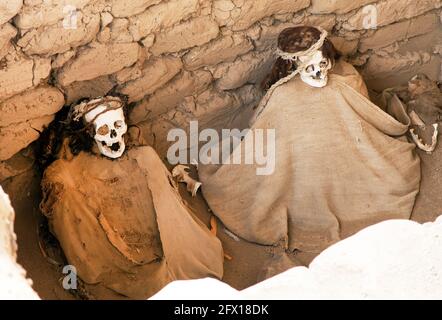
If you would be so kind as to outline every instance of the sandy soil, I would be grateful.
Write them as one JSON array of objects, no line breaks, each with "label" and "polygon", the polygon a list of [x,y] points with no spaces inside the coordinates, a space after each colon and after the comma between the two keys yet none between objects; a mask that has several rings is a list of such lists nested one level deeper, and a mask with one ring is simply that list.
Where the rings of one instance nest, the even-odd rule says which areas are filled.
[{"label": "sandy soil", "polygon": [[[5,191],[10,195],[16,212],[16,221],[15,226],[19,244],[18,260],[28,272],[29,276],[34,281],[34,288],[43,299],[97,299],[102,298],[117,299],[125,298],[99,286],[80,286],[80,290],[75,293],[69,292],[63,289],[61,284],[62,274],[60,265],[65,263],[64,258],[56,243],[47,230],[45,222],[39,211],[40,193],[39,176],[31,170],[8,181],[4,184]],[[218,229],[217,235],[222,242],[225,251],[232,259],[225,259],[225,272],[223,281],[235,288],[240,290],[248,287],[264,279],[295,266],[303,265],[307,266],[316,255],[299,252],[288,253],[278,246],[263,246],[248,242],[242,239],[235,239],[227,233],[221,222],[217,219]],[[416,202],[412,217],[413,221],[424,222],[432,221],[442,213],[442,185],[439,180],[442,175],[442,148],[438,147],[436,151],[431,155],[418,151],[422,161],[422,178],[421,191]],[[183,197],[190,207],[205,224],[209,227],[212,215],[200,193],[196,198],[192,198],[181,183],[180,190]],[[19,191],[25,189],[30,191],[23,195]]]},{"label": "sandy soil", "polygon": [[[93,299],[98,298],[123,299],[125,298],[99,286],[81,285],[79,292],[71,293],[63,289],[61,280],[64,276],[60,266],[65,264],[64,257],[55,239],[51,237],[46,227],[46,223],[39,210],[41,195],[39,184],[40,176],[30,171],[12,179],[4,184],[5,191],[9,194],[16,212],[15,228],[18,235],[18,260],[28,272],[29,277],[35,282],[33,286],[42,299]],[[236,289],[244,289],[270,276],[299,265],[307,265],[315,256],[297,252],[288,254],[278,247],[262,246],[239,239],[234,239],[226,233],[221,221],[217,220],[218,236],[221,240],[225,251],[232,259],[225,259],[225,268],[224,281]],[[196,198],[192,198],[182,183],[179,190],[189,206],[209,228],[212,215],[200,193]],[[30,192],[20,197],[20,191],[25,188]]]},{"label": "sandy soil", "polygon": [[[49,262],[43,255],[39,245],[39,234],[38,230],[41,223],[44,223],[43,218],[39,211],[40,191],[40,177],[30,170],[10,180],[3,185],[5,192],[9,194],[11,201],[16,213],[15,228],[18,244],[18,262],[27,270],[28,276],[34,281],[33,289],[44,299],[75,299],[73,295],[63,289],[59,279],[63,276],[60,269],[55,265]],[[19,191],[24,189],[29,191],[26,195]]]},{"label": "sandy soil", "polygon": [[439,145],[432,154],[428,154],[418,149],[418,153],[421,159],[421,167],[422,177],[420,191],[416,201],[412,216],[412,220],[422,223],[426,222],[433,221],[439,216],[442,215],[442,185],[441,181],[442,177],[442,146],[440,145],[442,137],[439,136]]}]

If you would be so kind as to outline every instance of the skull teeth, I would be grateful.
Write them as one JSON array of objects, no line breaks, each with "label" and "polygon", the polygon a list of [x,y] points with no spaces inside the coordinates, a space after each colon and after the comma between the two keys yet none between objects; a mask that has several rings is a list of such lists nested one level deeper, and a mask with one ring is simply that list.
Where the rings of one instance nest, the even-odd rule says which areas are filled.
[{"label": "skull teeth", "polygon": [[113,144],[111,145],[113,146],[108,147],[113,151],[118,151],[120,148],[120,143],[118,142]]},{"label": "skull teeth", "polygon": [[438,129],[438,124],[433,124],[434,132],[433,131],[432,141],[431,145],[427,144],[423,142],[422,138],[420,138],[418,134],[416,134],[414,129],[410,129],[409,131],[413,140],[418,147],[420,149],[428,153],[432,153],[435,149],[437,145]]},{"label": "skull teeth", "polygon": [[102,141],[101,143],[103,147],[107,148],[113,151],[118,151],[120,148],[120,144],[119,142],[113,143],[113,144],[109,146],[105,141]]}]

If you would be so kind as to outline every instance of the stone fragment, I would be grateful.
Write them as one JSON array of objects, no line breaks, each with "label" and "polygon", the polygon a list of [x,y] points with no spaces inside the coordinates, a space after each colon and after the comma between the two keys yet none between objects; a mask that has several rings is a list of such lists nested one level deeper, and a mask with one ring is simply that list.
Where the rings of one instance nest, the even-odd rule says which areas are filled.
[{"label": "stone fragment", "polygon": [[375,27],[378,28],[398,21],[412,18],[434,9],[442,7],[442,0],[422,0],[418,1],[412,0],[386,0],[373,4],[372,9],[368,10],[363,8],[360,9],[343,24],[343,28],[350,30],[361,30],[371,26],[371,24],[365,24],[369,21],[375,21],[376,23]]},{"label": "stone fragment", "polygon": [[402,40],[406,38],[408,29],[410,24],[409,20],[389,25],[385,27],[379,29],[375,32],[373,36],[366,38],[362,39],[360,44],[359,51],[364,53],[370,49],[376,49],[384,47],[389,45],[397,41]]},{"label": "stone fragment", "polygon": [[273,51],[266,51],[261,53],[254,52],[240,57],[232,63],[221,64],[214,72],[214,78],[217,79],[217,88],[224,90],[230,90],[238,88],[248,83],[259,83],[268,72],[273,62],[272,55],[273,57]]},{"label": "stone fragment", "polygon": [[14,51],[12,51],[2,60],[0,70],[0,100],[6,99],[31,87],[39,84],[41,80],[49,76],[50,70],[50,59],[44,59],[36,58],[33,60],[21,55]]},{"label": "stone fragment", "polygon": [[[95,0],[59,0],[55,1],[41,1],[38,5],[26,4],[15,18],[14,21],[15,26],[21,29],[29,29],[36,28],[43,26],[53,25],[63,19],[66,23],[71,23],[70,19],[78,19],[78,14],[82,9]],[[9,2],[10,0],[4,1]]]},{"label": "stone fragment", "polygon": [[62,22],[51,26],[46,26],[39,29],[33,29],[25,34],[17,43],[27,55],[40,55],[51,56],[59,53],[63,53],[72,49],[86,44],[92,41],[97,34],[100,28],[100,15],[91,15],[87,23],[80,21],[75,29],[69,29],[64,27]]},{"label": "stone fragment", "polygon": [[71,50],[60,54],[56,55],[52,62],[52,67],[53,69],[57,69],[60,68],[72,58],[75,56],[76,52],[75,50]]},{"label": "stone fragment", "polygon": [[234,34],[236,35],[230,36],[222,37],[200,47],[193,48],[183,59],[185,67],[189,70],[194,70],[204,66],[208,66],[215,65],[221,62],[232,62],[236,57],[246,53],[253,49],[253,45],[245,36]]},{"label": "stone fragment", "polygon": [[110,24],[111,24],[114,18],[111,13],[107,12],[104,12],[100,14],[101,18],[101,25],[100,23],[101,29],[103,29],[109,25]]},{"label": "stone fragment", "polygon": [[[422,15],[411,20],[407,36],[409,38],[428,33],[432,31],[437,29],[441,30],[441,22],[437,14],[433,13]],[[442,11],[441,16],[442,18]]]},{"label": "stone fragment", "polygon": [[0,161],[6,160],[10,158],[18,152],[39,138],[41,132],[53,121],[54,117],[55,116],[51,115],[18,124],[11,125],[7,127],[0,128],[0,145],[2,146],[0,149]]},{"label": "stone fragment", "polygon": [[114,19],[111,25],[110,26],[110,39],[112,42],[125,43],[129,43],[133,42],[133,38],[128,28],[129,26],[129,22],[127,19],[117,18],[119,19]]},{"label": "stone fragment", "polygon": [[0,2],[0,25],[2,25],[7,22],[17,14],[21,9],[23,5],[23,0],[5,0]]},{"label": "stone fragment", "polygon": [[112,5],[112,15],[115,17],[127,17],[135,15],[143,12],[147,8],[153,5],[158,4],[162,0],[112,0],[111,7]]},{"label": "stone fragment", "polygon": [[247,29],[255,23],[263,18],[277,14],[294,13],[303,9],[310,5],[310,0],[299,0],[295,1],[291,0],[262,0],[258,1],[252,0],[246,0],[236,3],[234,9],[230,9],[233,2],[222,0],[214,0],[214,13],[216,20],[221,22],[226,25],[231,26],[234,31]]},{"label": "stone fragment", "polygon": [[162,29],[168,28],[181,21],[186,19],[198,10],[198,0],[171,0],[169,1],[160,3],[157,5],[153,6],[142,13],[138,15],[131,17],[129,29],[135,41],[138,41],[150,34],[158,31]]},{"label": "stone fragment", "polygon": [[5,127],[15,123],[19,123],[57,113],[64,106],[64,96],[57,88],[46,85],[45,85],[29,90],[14,96],[0,103],[0,127]]},{"label": "stone fragment", "polygon": [[387,75],[393,75],[398,72],[403,71],[412,67],[416,65],[421,65],[426,63],[430,61],[431,57],[430,53],[422,52],[408,52],[404,54],[395,53],[387,56],[372,55],[369,59],[367,63],[364,68],[363,73],[367,79],[369,79],[386,76]]},{"label": "stone fragment", "polygon": [[140,68],[139,63],[135,64],[137,65],[123,69],[112,76],[115,81],[119,84],[123,84],[133,80],[135,80],[143,76],[143,72],[141,66]]},{"label": "stone fragment", "polygon": [[74,82],[79,81],[91,80],[104,75],[108,75],[116,72],[137,62],[139,56],[140,46],[136,43],[123,44],[119,43],[109,44],[104,44],[94,43],[94,45],[78,52],[77,57],[71,60],[63,66],[58,75],[58,82],[65,87]]},{"label": "stone fragment", "polygon": [[336,23],[336,16],[334,15],[311,15],[307,17],[303,20],[302,24],[306,25],[315,26],[319,26],[330,32],[331,32]]},{"label": "stone fragment", "polygon": [[152,34],[147,36],[142,40],[141,39],[143,46],[147,49],[149,49],[151,46],[152,48],[153,42],[154,44],[155,36]]},{"label": "stone fragment", "polygon": [[27,171],[32,169],[34,161],[29,158],[24,156],[20,153],[18,153],[11,158],[5,161],[0,161],[0,183],[5,180],[9,178],[17,176]]},{"label": "stone fragment", "polygon": [[338,51],[344,55],[350,55],[354,54],[357,50],[359,42],[358,40],[348,40],[342,37],[339,37],[333,36],[328,38],[330,39],[330,40]]},{"label": "stone fragment", "polygon": [[149,50],[155,55],[160,55],[164,53],[178,52],[178,51],[196,46],[202,45],[217,37],[219,33],[219,28],[217,23],[208,16],[203,17],[199,17],[183,23],[158,34],[153,45]]},{"label": "stone fragment", "polygon": [[107,76],[102,76],[95,79],[77,82],[71,84],[65,88],[66,104],[69,105],[80,100],[84,98],[88,98],[92,99],[97,97],[106,95],[114,86],[113,82],[109,78],[109,76],[105,75]]},{"label": "stone fragment", "polygon": [[213,79],[209,71],[198,70],[194,72],[184,72],[178,77],[162,88],[158,90],[153,94],[136,105],[130,115],[130,122],[136,124],[158,115],[169,111],[174,108],[188,96],[195,95],[206,89]]},{"label": "stone fragment", "polygon": [[0,27],[0,59],[1,59],[6,55],[9,50],[11,44],[10,40],[17,35],[17,31],[11,24],[7,23],[1,26]]},{"label": "stone fragment", "polygon": [[362,39],[359,51],[364,52],[370,49],[377,49],[385,47],[395,42],[428,33],[440,27],[440,23],[437,15],[433,13],[422,15],[414,19],[407,20],[389,25],[379,29],[370,37]]},{"label": "stone fragment", "polygon": [[328,1],[320,0],[312,0],[311,12],[315,14],[334,13],[341,14],[346,13],[353,10],[377,1],[375,0],[326,0]]},{"label": "stone fragment", "polygon": [[132,102],[140,100],[145,96],[150,94],[161,87],[173,78],[177,74],[179,73],[182,67],[182,63],[179,58],[171,57],[166,57],[164,58],[156,58],[147,62],[142,71],[143,72],[143,76],[127,83],[122,86],[119,91],[129,97],[129,101]]},{"label": "stone fragment", "polygon": [[280,32],[287,28],[293,27],[296,25],[293,23],[281,23],[281,24],[270,26],[261,26],[262,32],[261,30],[260,38],[255,42],[256,46],[259,50],[263,50],[267,49],[271,47],[276,48],[277,44],[278,34],[279,36]]},{"label": "stone fragment", "polygon": [[42,59],[38,58],[34,58],[33,77],[33,83],[32,81],[33,86],[37,86],[38,85],[50,75],[51,71],[51,59],[49,58]]}]

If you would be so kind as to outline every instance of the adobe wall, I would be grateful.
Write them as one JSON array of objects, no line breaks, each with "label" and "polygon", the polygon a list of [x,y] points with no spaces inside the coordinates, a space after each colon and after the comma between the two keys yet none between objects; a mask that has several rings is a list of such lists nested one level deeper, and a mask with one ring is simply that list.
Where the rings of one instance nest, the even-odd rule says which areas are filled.
[{"label": "adobe wall", "polygon": [[[129,121],[138,125],[147,141],[164,152],[165,135],[170,128],[187,126],[189,120],[196,119],[206,123],[220,115],[257,102],[260,95],[257,85],[268,70],[274,60],[274,46],[277,35],[284,28],[300,24],[319,25],[330,31],[332,41],[362,73],[370,88],[377,90],[402,83],[418,72],[424,72],[436,79],[441,77],[442,36],[441,19],[442,0],[340,0],[126,0],[10,0],[0,3],[0,182],[30,168],[31,162],[23,150],[39,137],[40,131],[54,119],[54,114],[64,106],[84,97],[104,95],[113,88],[127,95],[135,105]],[[376,29],[366,29],[367,15],[376,8]]]}]

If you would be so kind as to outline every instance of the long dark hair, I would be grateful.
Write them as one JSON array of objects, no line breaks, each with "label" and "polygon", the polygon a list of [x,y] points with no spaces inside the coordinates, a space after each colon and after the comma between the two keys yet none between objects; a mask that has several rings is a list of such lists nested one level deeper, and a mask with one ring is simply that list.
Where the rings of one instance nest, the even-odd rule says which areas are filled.
[{"label": "long dark hair", "polygon": [[[41,134],[39,139],[34,146],[34,152],[39,170],[42,172],[53,162],[59,158],[61,150],[66,139],[68,144],[69,151],[74,155],[78,154],[82,151],[91,151],[95,142],[92,138],[90,130],[87,130],[86,126],[83,121],[72,121],[71,116],[73,107],[83,102],[92,100],[88,98],[83,98],[69,106],[65,106],[55,115],[55,119]],[[121,99],[123,103],[123,109],[126,120],[128,111],[127,105],[128,97],[124,95],[113,92],[113,96]]]},{"label": "long dark hair", "polygon": [[[305,26],[299,26],[284,29],[278,36],[278,48],[284,52],[293,53],[306,50],[315,44],[320,39],[321,31],[315,27]],[[264,90],[268,90],[272,85],[282,78],[286,77],[286,76],[297,68],[296,62],[283,59],[279,57],[274,64],[270,74],[265,78],[261,84],[261,88]],[[341,56],[340,54],[333,45],[330,40],[326,39],[321,49],[323,56],[331,60],[333,64]]]}]

